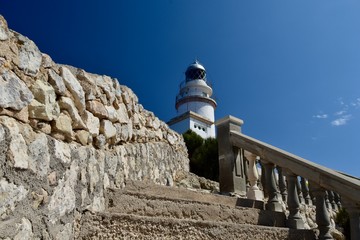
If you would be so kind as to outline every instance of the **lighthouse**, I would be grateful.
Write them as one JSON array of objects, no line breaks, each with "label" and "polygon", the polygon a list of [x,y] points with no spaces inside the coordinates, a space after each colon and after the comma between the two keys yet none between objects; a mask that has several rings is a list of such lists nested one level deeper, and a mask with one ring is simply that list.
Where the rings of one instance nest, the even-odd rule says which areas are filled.
[{"label": "lighthouse", "polygon": [[215,138],[215,124],[214,126],[215,116],[214,112],[217,106],[216,101],[212,98],[213,90],[206,77],[206,70],[197,60],[188,66],[185,73],[185,80],[180,83],[179,88],[179,92],[176,97],[175,106],[177,112],[177,116],[169,121],[168,124],[172,129],[182,134],[183,133],[190,129],[205,139],[210,137]]}]

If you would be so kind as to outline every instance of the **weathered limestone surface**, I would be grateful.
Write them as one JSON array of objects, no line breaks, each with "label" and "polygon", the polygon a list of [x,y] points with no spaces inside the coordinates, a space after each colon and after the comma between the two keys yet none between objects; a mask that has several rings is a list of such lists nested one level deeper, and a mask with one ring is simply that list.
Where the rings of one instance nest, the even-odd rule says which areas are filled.
[{"label": "weathered limestone surface", "polygon": [[77,107],[80,113],[81,115],[85,109],[85,95],[83,90],[79,82],[75,77],[70,71],[69,69],[64,66],[61,66],[60,69],[61,74],[63,78],[65,84],[67,88],[71,93]]},{"label": "weathered limestone surface", "polygon": [[24,82],[19,79],[12,71],[5,68],[0,68],[0,107],[5,108],[10,108],[14,110],[20,110],[27,106],[33,99],[33,95]]},{"label": "weathered limestone surface", "polygon": [[212,239],[221,239],[225,240],[230,239],[246,239],[263,240],[267,239],[282,240],[287,239],[292,240],[315,239],[314,233],[308,230],[294,230],[286,228],[260,226],[258,225],[242,224],[227,222],[196,220],[186,218],[182,219],[165,217],[133,215],[125,214],[118,212],[108,212],[95,215],[85,214],[80,221],[80,230],[76,232],[76,237],[80,239],[172,239],[191,239],[195,240]]},{"label": "weathered limestone surface", "polygon": [[19,58],[18,67],[22,70],[23,70],[25,74],[32,76],[36,76],[40,68],[40,67],[42,60],[42,56],[39,50],[33,41],[32,41],[26,37],[20,34],[16,34],[19,46]]},{"label": "weathered limestone surface", "polygon": [[65,95],[66,89],[65,84],[63,80],[53,69],[49,69],[48,72],[48,80],[49,82],[53,87],[56,93],[57,94],[61,96]]},{"label": "weathered limestone surface", "polygon": [[8,39],[8,35],[7,33],[8,29],[7,28],[7,24],[5,20],[1,15],[0,18],[0,40],[3,41]]},{"label": "weathered limestone surface", "polygon": [[108,188],[123,188],[128,180],[145,180],[164,185],[174,185],[175,177],[180,170],[188,172],[189,168],[186,148],[181,136],[171,130],[152,113],[146,110],[139,104],[136,95],[128,88],[119,84],[117,80],[110,77],[88,73],[81,69],[54,63],[48,55],[42,54],[33,42],[20,34],[8,29],[5,19],[0,15],[0,239],[73,239],[76,220],[85,212],[102,212],[105,208],[105,193]]}]

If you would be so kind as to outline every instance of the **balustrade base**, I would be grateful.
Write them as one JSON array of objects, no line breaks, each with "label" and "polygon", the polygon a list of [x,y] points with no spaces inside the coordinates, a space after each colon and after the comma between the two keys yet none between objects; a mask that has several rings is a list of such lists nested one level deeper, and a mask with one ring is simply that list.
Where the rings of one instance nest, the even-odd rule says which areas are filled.
[{"label": "balustrade base", "polygon": [[318,227],[320,232],[319,236],[318,237],[319,240],[322,240],[333,239],[333,238],[330,232],[330,227]]},{"label": "balustrade base", "polygon": [[252,208],[261,209],[259,210],[264,210],[265,208],[265,203],[261,200],[255,200],[244,198],[238,198],[236,204],[236,206],[243,207]]},{"label": "balustrade base", "polygon": [[299,219],[287,219],[286,222],[287,227],[293,229],[304,229],[304,223],[302,219],[301,218]]},{"label": "balustrade base", "polygon": [[253,200],[257,200],[262,201],[264,199],[264,195],[262,191],[260,190],[249,189],[249,191],[247,193],[247,198]]},{"label": "balustrade base", "polygon": [[278,212],[283,212],[283,208],[281,204],[282,203],[276,202],[269,202],[271,203],[267,203],[266,206],[266,210],[268,210]]}]

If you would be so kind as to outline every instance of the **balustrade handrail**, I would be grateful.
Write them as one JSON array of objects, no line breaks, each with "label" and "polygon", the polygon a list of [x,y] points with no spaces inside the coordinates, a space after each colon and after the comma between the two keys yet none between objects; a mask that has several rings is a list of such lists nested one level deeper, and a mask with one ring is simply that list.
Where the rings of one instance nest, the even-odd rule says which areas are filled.
[{"label": "balustrade handrail", "polygon": [[345,176],[349,177],[353,179],[360,180],[360,178],[355,176],[350,175],[340,171],[336,171],[339,173]]},{"label": "balustrade handrail", "polygon": [[230,131],[230,141],[233,146],[241,148],[259,156],[260,158],[272,163],[297,175],[301,176],[318,185],[326,189],[334,191],[340,194],[341,196],[353,201],[357,204],[360,204],[360,180],[343,174],[310,161],[263,142],[243,134],[236,131]]}]

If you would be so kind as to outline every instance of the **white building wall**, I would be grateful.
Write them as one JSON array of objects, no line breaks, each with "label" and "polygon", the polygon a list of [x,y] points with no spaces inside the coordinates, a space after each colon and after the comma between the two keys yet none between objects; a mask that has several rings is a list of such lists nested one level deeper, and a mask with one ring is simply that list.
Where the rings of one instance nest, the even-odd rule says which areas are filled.
[{"label": "white building wall", "polygon": [[190,111],[189,108],[188,104],[187,103],[183,103],[185,104],[180,105],[177,110],[177,115],[179,116],[186,112]]},{"label": "white building wall", "polygon": [[211,125],[210,134],[211,132],[210,137],[215,138],[216,138],[216,128],[215,124],[213,124]]},{"label": "white building wall", "polygon": [[185,103],[179,106],[178,111],[178,115],[180,115],[186,112],[191,111],[192,111],[210,120],[211,121],[215,121],[214,110],[213,106],[211,104],[203,102],[187,102],[189,103]]},{"label": "white building wall", "polygon": [[185,133],[189,129],[193,131],[203,138],[205,139],[210,137],[215,138],[215,125],[213,124],[210,125],[196,119],[189,117],[172,125],[171,126],[171,130],[172,129],[181,134]]},{"label": "white building wall", "polygon": [[215,122],[213,121],[215,120],[214,113],[214,109],[212,105],[205,103],[200,103],[198,106],[198,108],[196,113],[198,113],[198,114],[203,116],[211,121]]},{"label": "white building wall", "polygon": [[190,129],[199,135],[203,138],[207,138],[211,137],[215,138],[215,128],[214,124],[210,125],[196,119],[192,118],[190,118]]},{"label": "white building wall", "polygon": [[180,92],[180,93],[182,97],[187,96],[191,96],[195,95],[198,96],[211,97],[212,93],[212,88],[209,86],[207,84],[204,80],[191,80],[193,81],[186,82],[186,83],[181,85]]},{"label": "white building wall", "polygon": [[185,133],[186,131],[190,129],[190,119],[188,118],[186,119],[185,119],[176,123],[171,125],[170,127],[175,131],[181,134]]}]

